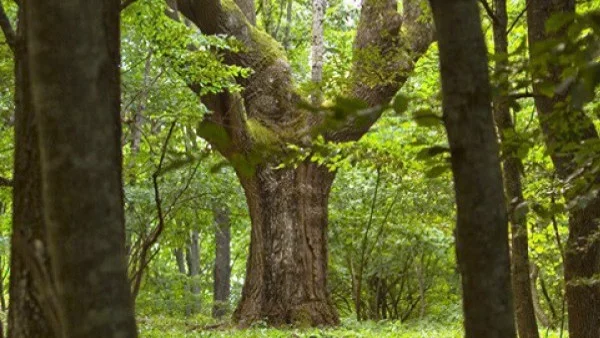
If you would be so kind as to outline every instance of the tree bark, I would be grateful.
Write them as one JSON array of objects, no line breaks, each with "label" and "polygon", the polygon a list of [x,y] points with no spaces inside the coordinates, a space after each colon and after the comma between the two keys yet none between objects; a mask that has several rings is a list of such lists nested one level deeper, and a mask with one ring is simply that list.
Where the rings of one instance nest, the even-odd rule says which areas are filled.
[{"label": "tree bark", "polygon": [[330,299],[327,284],[327,201],[334,175],[324,168],[312,163],[303,163],[296,169],[274,169],[261,166],[252,177],[239,175],[248,203],[252,225],[250,252],[241,301],[234,314],[234,319],[244,324],[265,318],[272,325],[294,324],[315,326],[320,325],[334,325],[339,323],[337,311]]},{"label": "tree bark", "polygon": [[454,179],[457,208],[456,242],[457,260],[462,277],[465,332],[467,338],[483,337],[500,338],[516,337],[510,280],[510,267],[507,218],[500,166],[499,153],[491,107],[491,93],[488,75],[487,52],[482,32],[477,0],[430,0],[438,37],[442,85],[444,120],[451,151],[451,162]]},{"label": "tree bark", "polygon": [[231,256],[230,249],[231,239],[229,210],[225,207],[215,207],[213,210],[215,225],[215,262],[213,274],[214,278],[214,299],[212,312],[213,318],[222,318],[228,310],[228,306],[230,293],[230,284],[231,268],[230,264]]},{"label": "tree bark", "polygon": [[29,76],[29,69],[27,41],[27,20],[22,5],[19,11],[19,22],[15,44],[15,141],[13,191],[13,224],[11,242],[10,284],[9,289],[8,337],[20,338],[35,337],[59,337],[58,319],[52,315],[56,311],[50,305],[49,301],[53,283],[50,279],[50,263],[47,255],[45,223],[43,217],[41,173],[37,129]]},{"label": "tree bark", "polygon": [[80,0],[27,0],[25,6],[26,11],[31,85],[40,140],[44,214],[47,230],[48,246],[60,309],[62,335],[68,337],[137,337],[131,294],[128,283],[125,249],[121,151],[119,48],[119,0],[84,1]]},{"label": "tree bark", "polygon": [[508,215],[511,226],[512,253],[511,257],[512,283],[514,296],[515,313],[519,338],[538,338],[539,334],[535,314],[532,295],[529,266],[529,255],[527,221],[527,214],[525,210],[521,178],[521,169],[523,165],[514,148],[510,148],[505,135],[506,131],[514,133],[515,129],[510,112],[508,97],[509,86],[508,77],[509,70],[507,29],[508,19],[506,4],[506,0],[494,0],[494,16],[493,23],[494,51],[496,55],[495,71],[500,81],[499,85],[500,93],[494,99],[493,103],[495,119],[501,141],[506,145],[502,163],[504,180],[504,188],[508,204]]},{"label": "tree bark", "polygon": [[[589,285],[580,281],[600,276],[600,240],[597,235],[600,230],[600,195],[592,200],[583,208],[576,207],[570,210],[569,219],[569,232],[564,264],[569,330],[570,338],[600,337],[600,283],[597,281]],[[573,150],[562,149],[564,145],[571,144],[581,145],[585,140],[598,140],[598,134],[592,122],[583,111],[571,109],[563,104],[569,101],[566,93],[557,93],[552,97],[545,96],[541,87],[541,82],[550,82],[556,85],[560,84],[562,68],[551,66],[546,74],[534,74],[533,84],[535,103],[546,144],[558,175],[563,180],[567,179],[576,168],[576,164],[573,160]],[[532,59],[536,58],[533,46],[537,43],[552,37],[546,33],[545,23],[554,14],[575,12],[575,2],[571,0],[530,0],[527,12],[530,52]],[[566,34],[563,30],[556,35]]]},{"label": "tree bark", "polygon": [[187,275],[187,273],[184,256],[183,251],[181,248],[177,248],[173,250],[174,257],[175,256],[178,269],[179,273],[186,275]]},{"label": "tree bark", "polygon": [[186,254],[186,259],[188,264],[189,286],[189,291],[191,292],[192,298],[190,303],[186,312],[188,314],[195,314],[200,308],[200,300],[198,296],[200,293],[200,287],[198,279],[200,274],[200,258],[199,235],[197,230],[192,230],[191,232]]}]

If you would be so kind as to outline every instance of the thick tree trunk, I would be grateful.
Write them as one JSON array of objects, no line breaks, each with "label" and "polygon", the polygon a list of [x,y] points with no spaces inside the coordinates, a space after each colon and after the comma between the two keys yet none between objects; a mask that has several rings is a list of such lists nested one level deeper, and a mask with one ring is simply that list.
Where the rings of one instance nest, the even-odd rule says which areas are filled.
[{"label": "thick tree trunk", "polygon": [[491,93],[488,76],[487,52],[481,27],[477,0],[430,0],[438,36],[442,84],[444,119],[451,151],[451,161],[454,178],[457,208],[456,247],[458,264],[462,276],[465,334],[467,338],[505,338],[516,337],[510,280],[510,261],[509,257],[507,215],[500,166],[499,151],[491,108]]},{"label": "thick tree trunk", "polygon": [[42,206],[42,185],[36,121],[34,116],[33,103],[29,78],[28,54],[26,40],[26,28],[27,22],[22,7],[19,11],[19,26],[17,30],[18,37],[15,50],[15,141],[13,191],[13,225],[11,241],[10,285],[9,290],[10,300],[8,318],[8,337],[20,338],[35,337],[54,337],[59,336],[56,317],[49,315],[55,312],[45,301],[51,289],[52,281],[43,277],[50,277],[50,266],[46,251],[46,234]]},{"label": "thick tree trunk", "polygon": [[337,311],[331,301],[327,286],[327,206],[328,196],[334,176],[328,170],[313,163],[302,163],[295,169],[282,169],[276,170],[262,165],[251,177],[239,175],[248,202],[252,224],[251,241],[245,282],[240,303],[234,314],[234,319],[242,324],[250,323],[260,319],[266,319],[272,325],[294,324],[315,326],[320,325],[333,325],[339,323]]},{"label": "thick tree trunk", "polygon": [[220,318],[224,316],[227,311],[228,307],[230,292],[230,281],[231,269],[230,262],[231,258],[230,249],[231,239],[229,210],[225,207],[221,208],[215,207],[213,210],[215,225],[215,262],[213,274],[214,278],[214,303],[212,313],[213,317]]},{"label": "thick tree trunk", "polygon": [[[506,148],[502,161],[505,193],[508,203],[508,213],[511,226],[512,244],[511,259],[512,281],[514,296],[515,313],[519,338],[535,338],[539,337],[532,296],[529,266],[529,255],[527,221],[527,215],[523,206],[524,200],[521,179],[521,173],[522,163],[515,153],[515,149]],[[511,115],[507,96],[509,91],[508,74],[509,70],[507,28],[508,20],[506,4],[506,0],[494,0],[494,10],[495,20],[493,20],[494,50],[496,57],[495,71],[501,81],[499,85],[500,93],[493,99],[494,115],[500,138],[502,142],[506,141],[505,132],[514,132],[514,126]]]},{"label": "thick tree trunk", "polygon": [[[596,282],[589,286],[581,281],[592,278],[597,279],[600,274],[600,240],[597,235],[600,230],[600,195],[592,200],[583,208],[572,208],[569,217],[569,232],[564,265],[569,329],[570,337],[575,338],[600,337],[600,283]],[[561,104],[569,101],[563,93],[548,97],[543,95],[543,88],[540,88],[540,80],[547,81],[559,86],[561,70],[557,67],[551,67],[547,74],[534,74],[534,82],[535,104],[549,151],[557,173],[562,180],[567,179],[575,169],[572,150],[560,149],[566,144],[582,144],[585,140],[598,139],[598,135],[591,120],[582,111],[566,108]],[[530,0],[527,14],[531,53],[535,44],[548,38],[545,28],[545,23],[552,15],[562,13],[574,13],[576,3],[572,0]]]},{"label": "thick tree trunk", "polygon": [[47,230],[48,250],[52,263],[63,336],[76,338],[137,337],[131,294],[127,278],[125,251],[121,145],[119,55],[119,0],[84,1],[80,0],[26,0],[26,7],[31,86],[40,140],[44,214]]}]

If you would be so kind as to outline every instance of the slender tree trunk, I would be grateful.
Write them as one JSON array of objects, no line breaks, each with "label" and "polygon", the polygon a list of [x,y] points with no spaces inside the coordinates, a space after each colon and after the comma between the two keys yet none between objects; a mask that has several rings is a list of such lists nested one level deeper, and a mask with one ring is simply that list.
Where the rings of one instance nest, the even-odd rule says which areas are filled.
[{"label": "slender tree trunk", "polygon": [[8,337],[20,338],[35,337],[58,337],[58,319],[50,314],[55,311],[43,301],[51,290],[52,281],[43,277],[50,277],[50,265],[46,252],[46,233],[42,210],[42,185],[36,121],[34,116],[33,101],[29,76],[27,37],[27,20],[22,5],[19,11],[19,22],[15,54],[15,141],[13,191],[13,225],[11,241],[11,252],[9,292]]},{"label": "slender tree trunk", "polygon": [[242,293],[242,298],[234,314],[234,319],[244,324],[263,319],[274,325],[290,324],[309,325],[333,325],[339,323],[337,311],[331,301],[327,285],[327,201],[334,175],[324,168],[312,163],[303,163],[295,169],[284,169],[276,170],[262,165],[251,177],[239,174],[246,196],[253,225],[251,235],[250,253],[248,258],[246,279]]},{"label": "slender tree trunk", "polygon": [[[194,279],[198,277],[200,273],[200,254],[199,239],[199,235],[197,230],[193,230],[191,233],[187,251],[187,257],[189,268],[188,272],[190,277]],[[198,285],[192,281],[192,286],[191,290],[193,294],[197,294],[200,292],[199,285]]]},{"label": "slender tree trunk", "polygon": [[184,256],[183,251],[181,248],[177,248],[173,250],[173,253],[176,259],[178,270],[181,274],[187,275],[185,260]]},{"label": "slender tree trunk", "polygon": [[315,87],[312,93],[311,97],[313,105],[317,106],[321,104],[322,100],[322,92],[321,88],[322,84],[323,70],[323,56],[324,52],[323,29],[324,18],[325,14],[326,0],[312,0],[312,51],[311,56],[312,70],[311,75],[313,84]]},{"label": "slender tree trunk", "polygon": [[500,166],[499,153],[491,107],[491,93],[488,75],[487,52],[481,26],[477,0],[430,0],[438,37],[443,97],[444,120],[451,150],[451,161],[454,178],[457,208],[456,247],[458,264],[462,276],[465,334],[467,338],[503,338],[516,337],[510,280],[510,267],[507,218]]},{"label": "slender tree trunk", "polygon": [[282,43],[284,50],[288,51],[290,48],[290,34],[292,22],[292,18],[293,0],[287,0],[286,13],[286,24],[284,30],[284,36],[282,41],[284,41]]},{"label": "slender tree trunk", "polygon": [[188,264],[189,286],[189,290],[192,296],[191,301],[186,311],[188,315],[196,313],[200,308],[200,300],[198,296],[200,293],[200,287],[198,279],[200,272],[200,259],[199,236],[197,230],[193,230],[190,235],[190,238],[186,254],[186,259]]},{"label": "slender tree trunk", "polygon": [[51,259],[60,312],[63,336],[76,338],[137,337],[133,305],[127,277],[125,247],[121,151],[119,56],[119,0],[84,1],[80,0],[26,0],[27,24],[31,84],[40,140],[44,214],[47,229],[48,249]]},{"label": "slender tree trunk", "polygon": [[[511,226],[512,242],[512,248],[511,264],[515,311],[518,333],[520,338],[538,338],[539,335],[533,303],[529,268],[527,215],[523,206],[524,200],[522,188],[521,175],[522,161],[517,157],[515,149],[506,148],[502,161],[505,193],[508,203],[508,215]],[[506,0],[494,0],[494,18],[493,22],[494,50],[496,57],[495,71],[498,75],[500,94],[493,99],[494,115],[500,138],[503,142],[507,141],[504,133],[516,131],[511,116],[507,95],[509,90],[508,74],[509,70],[507,29],[508,19],[506,4]]]},{"label": "slender tree trunk", "polygon": [[552,323],[542,308],[541,304],[537,290],[536,283],[539,273],[539,268],[532,263],[531,270],[531,282],[532,298],[535,312],[536,316],[541,324],[545,327],[550,327]]},{"label": "slender tree trunk", "polygon": [[[583,208],[572,208],[569,217],[569,235],[565,252],[565,278],[568,313],[569,333],[571,338],[600,337],[600,283],[596,282],[590,286],[580,281],[591,278],[597,279],[600,274],[600,240],[597,235],[600,230],[600,195],[592,200]],[[535,95],[535,103],[542,128],[551,157],[558,175],[563,180],[567,179],[575,169],[572,150],[560,149],[566,144],[582,144],[585,140],[598,139],[598,134],[591,120],[581,111],[565,107],[563,103],[568,102],[567,94],[559,93],[550,98],[542,94],[541,81],[550,82],[556,85],[560,84],[561,69],[555,66],[549,68],[548,74],[534,74],[533,88]],[[576,3],[572,0],[530,0],[527,15],[531,58],[535,59],[533,45],[551,37],[546,34],[545,23],[552,15],[562,13],[574,13]],[[565,34],[564,30],[556,34]]]},{"label": "slender tree trunk", "polygon": [[230,278],[231,272],[230,259],[230,248],[231,240],[229,210],[225,207],[219,208],[215,207],[213,210],[215,225],[215,262],[213,274],[214,278],[214,303],[212,313],[213,317],[220,318],[224,316],[228,309],[229,298],[230,294]]}]

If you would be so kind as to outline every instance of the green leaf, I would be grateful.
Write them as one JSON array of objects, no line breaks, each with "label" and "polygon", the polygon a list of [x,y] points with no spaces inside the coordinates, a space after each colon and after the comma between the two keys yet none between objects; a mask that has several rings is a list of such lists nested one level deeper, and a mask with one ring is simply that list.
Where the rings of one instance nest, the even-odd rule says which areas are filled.
[{"label": "green leaf", "polygon": [[424,110],[419,110],[414,113],[413,116],[414,121],[420,126],[425,127],[429,127],[438,126],[441,124],[442,120],[438,115],[434,114],[431,110],[423,109]]},{"label": "green leaf", "polygon": [[407,96],[406,96],[402,94],[397,94],[394,98],[392,102],[392,107],[395,113],[398,114],[403,114],[408,108],[408,104],[409,102]]},{"label": "green leaf", "polygon": [[431,147],[425,148],[420,151],[418,153],[416,158],[419,160],[423,160],[428,159],[437,155],[445,153],[449,153],[450,151],[449,147],[445,146],[433,146]]},{"label": "green leaf", "polygon": [[438,177],[442,175],[446,172],[448,171],[449,167],[445,165],[438,165],[429,169],[425,174],[426,177],[429,178],[434,178]]}]

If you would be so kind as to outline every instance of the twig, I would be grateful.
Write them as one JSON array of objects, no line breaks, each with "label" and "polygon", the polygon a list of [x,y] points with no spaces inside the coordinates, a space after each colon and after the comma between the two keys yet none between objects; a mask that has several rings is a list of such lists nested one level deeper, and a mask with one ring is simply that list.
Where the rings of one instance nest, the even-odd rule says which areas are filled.
[{"label": "twig", "polygon": [[526,0],[526,4],[524,8],[515,19],[509,28],[508,27],[507,34],[508,34],[514,29],[520,19],[526,12],[529,6],[530,2]]},{"label": "twig", "polygon": [[493,22],[495,25],[499,25],[499,21],[495,15],[493,9],[492,9],[487,1],[488,0],[479,0],[480,4],[481,3],[485,10],[487,14]]},{"label": "twig", "polygon": [[150,236],[142,245],[139,256],[139,260],[140,262],[137,270],[134,275],[134,284],[132,290],[132,294],[136,297],[139,291],[144,271],[149,261],[148,257],[148,252],[152,246],[156,242],[163,231],[165,226],[162,204],[162,202],[158,185],[158,178],[161,172],[169,142],[176,124],[175,120],[171,125],[164,143],[158,167],[152,176],[155,196],[155,200],[158,216],[158,224]]}]

